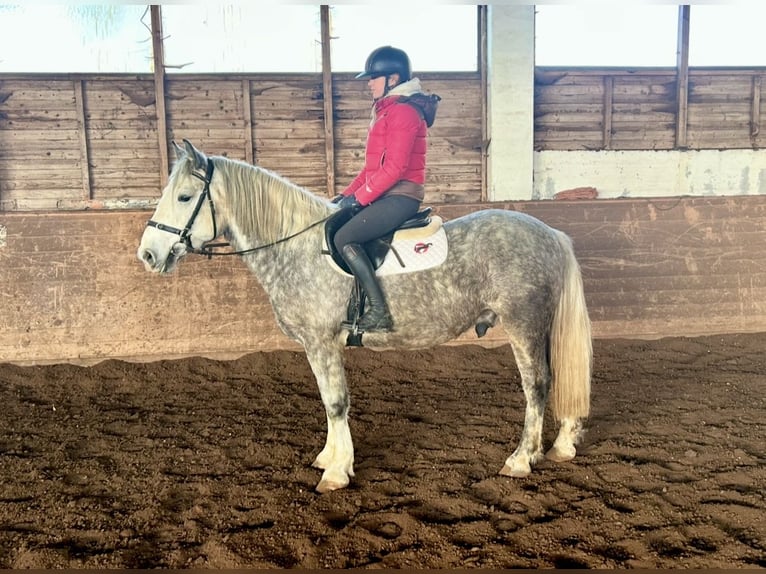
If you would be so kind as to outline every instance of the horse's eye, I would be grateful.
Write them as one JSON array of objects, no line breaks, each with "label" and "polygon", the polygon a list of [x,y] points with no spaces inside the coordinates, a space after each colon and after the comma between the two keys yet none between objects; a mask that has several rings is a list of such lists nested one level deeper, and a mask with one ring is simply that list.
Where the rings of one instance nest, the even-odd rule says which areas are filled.
[{"label": "horse's eye", "polygon": [[192,196],[190,195],[183,194],[178,197],[178,201],[182,203],[186,203],[190,201],[192,198]]}]

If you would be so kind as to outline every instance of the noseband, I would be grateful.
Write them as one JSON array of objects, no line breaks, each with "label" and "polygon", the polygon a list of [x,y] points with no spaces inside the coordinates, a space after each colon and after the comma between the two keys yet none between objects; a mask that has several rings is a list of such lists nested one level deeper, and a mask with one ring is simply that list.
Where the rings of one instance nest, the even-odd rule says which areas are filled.
[{"label": "noseband", "polygon": [[188,221],[183,229],[176,228],[150,219],[147,223],[147,225],[169,233],[179,235],[180,241],[186,245],[188,251],[193,252],[197,252],[192,245],[190,231],[197,217],[206,198],[209,203],[213,226],[213,238],[217,237],[217,228],[214,205],[210,191],[210,184],[213,176],[214,166],[212,161],[208,158],[205,176],[203,176],[194,171],[190,174],[204,182],[204,188]]}]

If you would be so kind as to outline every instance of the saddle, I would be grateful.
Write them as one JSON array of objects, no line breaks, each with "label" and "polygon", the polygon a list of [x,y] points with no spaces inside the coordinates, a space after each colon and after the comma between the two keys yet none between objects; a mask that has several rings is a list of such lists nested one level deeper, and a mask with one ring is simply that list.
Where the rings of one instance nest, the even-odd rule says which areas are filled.
[{"label": "saddle", "polygon": [[[378,269],[383,263],[390,249],[394,236],[398,231],[426,227],[430,224],[432,208],[428,207],[418,212],[395,230],[379,238],[361,245],[372,263],[374,269]],[[362,346],[362,333],[355,327],[364,312],[367,295],[359,281],[355,277],[347,308],[347,323],[351,325],[346,343],[347,346]],[[333,239],[336,232],[352,217],[351,209],[341,209],[330,217],[325,224],[325,240],[327,248],[322,253],[331,256],[334,262],[345,272],[353,275],[345,261],[335,247]]]},{"label": "saddle", "polygon": [[[411,218],[406,221],[396,229],[385,235],[362,245],[371,261],[374,269],[378,269],[384,261],[390,249],[395,233],[402,230],[426,227],[430,224],[432,208],[428,207],[419,211]],[[351,274],[351,272],[342,256],[335,247],[333,238],[335,234],[352,216],[351,210],[341,209],[330,217],[326,222],[324,227],[327,250],[322,253],[331,255],[335,263],[345,272]]]}]

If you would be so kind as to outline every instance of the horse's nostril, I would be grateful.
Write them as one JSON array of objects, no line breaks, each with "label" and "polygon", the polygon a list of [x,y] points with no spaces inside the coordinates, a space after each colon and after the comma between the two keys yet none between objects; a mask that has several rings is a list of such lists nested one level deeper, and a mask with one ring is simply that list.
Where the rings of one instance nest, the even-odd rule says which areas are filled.
[{"label": "horse's nostril", "polygon": [[153,265],[155,260],[153,253],[148,249],[143,250],[143,251],[141,255],[141,259],[148,264]]}]

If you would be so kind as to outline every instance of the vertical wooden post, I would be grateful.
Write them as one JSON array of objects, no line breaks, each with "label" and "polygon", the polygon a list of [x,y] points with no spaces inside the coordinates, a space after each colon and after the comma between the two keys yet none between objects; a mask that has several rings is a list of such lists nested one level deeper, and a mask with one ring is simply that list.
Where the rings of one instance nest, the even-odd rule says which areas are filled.
[{"label": "vertical wooden post", "polygon": [[756,145],[755,138],[760,134],[760,115],[762,80],[762,76],[753,76],[752,83],[751,123],[751,127],[750,134],[753,147]]},{"label": "vertical wooden post", "polygon": [[610,75],[606,75],[604,78],[604,106],[603,129],[603,148],[607,150],[611,148],[612,121],[613,107],[614,77]]},{"label": "vertical wooden post", "polygon": [[488,109],[487,102],[489,94],[488,89],[488,51],[487,47],[488,37],[488,18],[486,5],[477,5],[478,15],[478,32],[477,36],[478,42],[478,65],[480,76],[481,110],[481,159],[480,163],[481,175],[480,201],[485,202],[488,196],[488,149],[489,145],[488,120]]},{"label": "vertical wooden post", "polygon": [[677,62],[676,68],[677,86],[677,107],[676,130],[676,148],[687,149],[688,99],[689,73],[688,65],[689,54],[690,5],[680,5],[678,15]]},{"label": "vertical wooden post", "polygon": [[82,191],[81,198],[87,202],[93,198],[90,174],[88,136],[87,138],[86,107],[83,80],[76,77],[73,81],[74,86],[75,102],[76,109],[79,127],[78,130],[80,149],[82,181]]},{"label": "vertical wooden post", "polygon": [[160,176],[161,188],[165,187],[169,173],[167,126],[167,116],[165,104],[165,71],[163,37],[161,10],[160,5],[150,5],[151,17],[153,52],[154,80],[155,92],[155,105],[157,124],[157,131],[160,159]]},{"label": "vertical wooden post", "polygon": [[250,86],[250,80],[244,79],[242,83],[243,109],[244,127],[245,151],[245,158],[248,163],[254,164],[254,156],[253,127],[251,106],[252,102]]},{"label": "vertical wooden post", "polygon": [[328,197],[333,197],[335,193],[335,168],[334,145],[334,113],[333,90],[331,59],[331,46],[329,5],[320,5],[322,65],[324,116],[324,129],[326,164],[326,181]]}]

